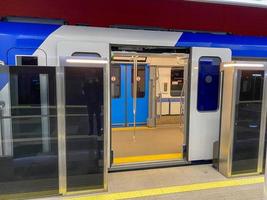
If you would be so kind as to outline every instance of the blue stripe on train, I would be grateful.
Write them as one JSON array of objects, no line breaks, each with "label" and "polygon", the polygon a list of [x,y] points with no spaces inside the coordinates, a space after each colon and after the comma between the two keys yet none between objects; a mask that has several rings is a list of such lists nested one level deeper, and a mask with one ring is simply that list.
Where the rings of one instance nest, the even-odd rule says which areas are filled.
[{"label": "blue stripe on train", "polygon": [[184,32],[177,42],[175,46],[178,47],[211,47],[226,48],[230,48],[232,51],[232,56],[235,57],[260,57],[262,58],[267,57],[267,38],[265,37],[238,36],[236,35],[224,35],[204,33],[194,33]]},{"label": "blue stripe on train", "polygon": [[[15,65],[15,54],[26,55],[32,55],[36,50],[45,40],[49,35],[60,27],[60,25],[39,24],[27,23],[5,22],[0,22],[0,28],[1,32],[0,39],[0,60],[4,61],[7,65]],[[7,77],[3,76],[0,82],[0,90],[6,85],[7,81]]]}]

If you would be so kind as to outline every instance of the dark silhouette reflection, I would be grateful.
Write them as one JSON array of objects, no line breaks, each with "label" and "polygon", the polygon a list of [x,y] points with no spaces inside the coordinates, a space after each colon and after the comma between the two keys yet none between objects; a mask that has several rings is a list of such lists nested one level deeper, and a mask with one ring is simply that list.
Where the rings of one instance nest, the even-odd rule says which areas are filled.
[{"label": "dark silhouette reflection", "polygon": [[101,110],[103,98],[103,87],[102,82],[97,75],[97,73],[93,72],[92,75],[93,77],[87,78],[89,77],[86,78],[83,84],[83,90],[82,92],[85,97],[87,107],[89,126],[89,135],[91,135],[95,134],[100,135],[103,130],[101,126]]},{"label": "dark silhouette reflection", "polygon": [[65,68],[66,114],[66,139],[67,149],[66,153],[67,157],[67,179],[68,191],[73,191],[82,189],[92,189],[103,188],[103,69],[97,68],[72,67]]}]

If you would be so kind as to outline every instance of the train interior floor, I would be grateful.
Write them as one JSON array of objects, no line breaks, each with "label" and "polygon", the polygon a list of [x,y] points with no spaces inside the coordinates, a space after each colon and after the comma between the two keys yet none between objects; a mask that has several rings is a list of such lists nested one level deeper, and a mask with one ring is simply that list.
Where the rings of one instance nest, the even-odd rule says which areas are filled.
[{"label": "train interior floor", "polygon": [[183,131],[183,127],[177,124],[161,124],[163,125],[158,125],[154,128],[142,127],[136,127],[134,131],[134,127],[124,128],[112,128],[112,147],[114,159],[113,165],[117,165],[142,162],[147,162],[171,160],[179,160],[183,159],[183,146],[184,140]]},{"label": "train interior floor", "polygon": [[[187,166],[164,168],[141,170],[109,173],[108,182],[108,192],[88,195],[74,196],[68,196],[62,199],[89,200],[117,200],[122,199],[159,200],[163,199],[174,200],[180,199],[193,200],[209,200],[213,199],[220,200],[258,200],[263,199],[263,176],[254,176],[235,178],[226,178],[217,171],[210,165],[194,165],[190,166]],[[59,196],[54,198],[47,198],[43,200],[54,200],[61,199]]]}]

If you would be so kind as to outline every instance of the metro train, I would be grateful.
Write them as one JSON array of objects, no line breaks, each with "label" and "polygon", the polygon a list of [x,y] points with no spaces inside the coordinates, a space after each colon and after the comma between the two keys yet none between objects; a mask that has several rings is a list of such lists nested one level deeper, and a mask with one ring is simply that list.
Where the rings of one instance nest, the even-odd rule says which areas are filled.
[{"label": "metro train", "polygon": [[[13,66],[21,66],[25,65],[36,66],[62,66],[61,59],[72,57],[108,59],[104,80],[106,80],[105,101],[107,101],[105,120],[105,132],[109,138],[111,125],[125,126],[133,124],[133,96],[130,90],[132,82],[134,63],[129,61],[134,55],[139,55],[137,71],[137,87],[138,94],[136,103],[137,109],[136,123],[145,124],[152,118],[150,107],[151,103],[149,97],[151,87],[149,86],[153,71],[153,66],[164,66],[164,64],[151,64],[153,55],[169,58],[175,56],[186,62],[182,64],[177,61],[168,64],[166,68],[159,68],[158,73],[167,78],[159,83],[162,92],[155,91],[155,96],[161,99],[156,101],[165,102],[161,109],[157,108],[157,115],[178,115],[179,104],[183,87],[186,83],[185,89],[186,101],[185,116],[186,121],[188,161],[203,160],[211,159],[213,155],[213,143],[219,139],[220,115],[220,63],[236,60],[251,61],[264,61],[267,57],[267,37],[261,37],[241,36],[228,34],[143,30],[136,30],[116,28],[106,28],[36,23],[16,22],[0,22],[0,60],[2,65]],[[7,94],[8,78],[0,77],[0,96]],[[2,151],[8,154],[12,152],[7,145]],[[10,104],[10,99],[6,98],[6,105]],[[2,137],[12,137],[5,133]],[[181,65],[183,69],[179,72]],[[107,156],[109,160],[109,150]]]}]

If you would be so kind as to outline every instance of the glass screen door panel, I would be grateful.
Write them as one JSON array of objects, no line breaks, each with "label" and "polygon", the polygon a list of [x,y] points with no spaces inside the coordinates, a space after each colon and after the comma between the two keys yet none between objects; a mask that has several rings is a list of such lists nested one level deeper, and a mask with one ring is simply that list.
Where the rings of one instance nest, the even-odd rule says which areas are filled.
[{"label": "glass screen door panel", "polygon": [[104,187],[103,145],[104,141],[103,112],[103,68],[85,67],[64,67],[65,79],[65,99],[66,131],[66,165],[67,191],[69,192],[74,191],[98,189],[103,189]]},{"label": "glass screen door panel", "polygon": [[240,70],[238,75],[239,79],[238,84],[239,91],[237,95],[236,109],[234,133],[233,153],[232,172],[234,174],[257,172],[258,166],[259,152],[260,136],[261,118],[263,99],[263,91],[264,75],[264,71],[247,70],[242,71]]},{"label": "glass screen door panel", "polygon": [[0,114],[0,194],[11,199],[19,197],[24,198],[48,195],[51,194],[58,194],[58,157],[57,118],[56,93],[56,87],[55,68],[51,67],[39,67],[18,66],[14,67],[1,67],[0,76],[1,81],[0,88],[0,106],[1,104]]}]

